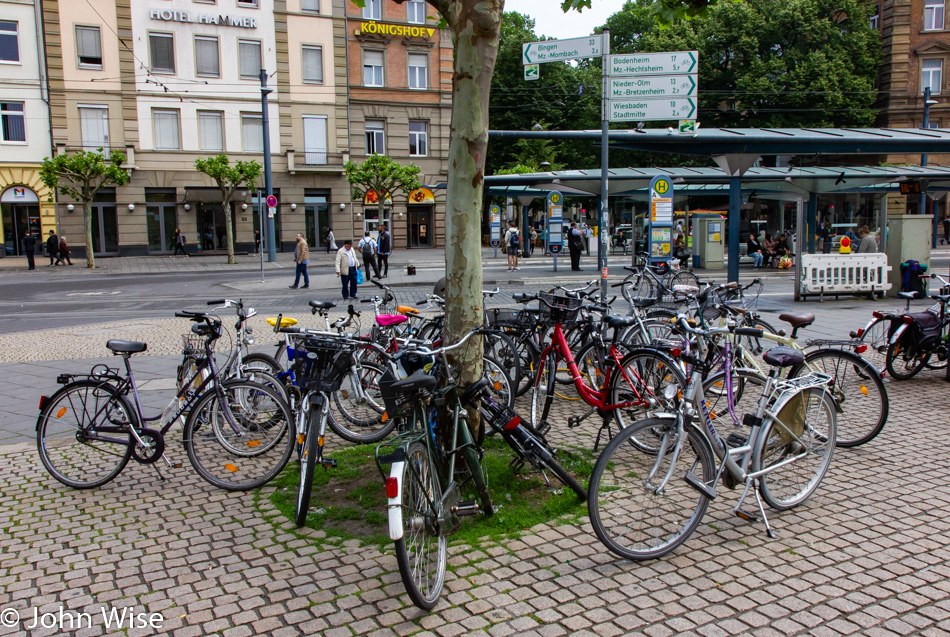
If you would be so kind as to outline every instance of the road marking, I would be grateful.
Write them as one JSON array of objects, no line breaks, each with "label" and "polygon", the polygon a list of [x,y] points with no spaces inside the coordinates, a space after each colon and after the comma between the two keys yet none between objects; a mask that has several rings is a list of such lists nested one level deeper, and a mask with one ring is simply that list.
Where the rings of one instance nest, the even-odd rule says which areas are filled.
[{"label": "road marking", "polygon": [[116,295],[121,294],[121,291],[116,290],[112,291],[83,292],[70,293],[65,296],[91,296],[112,295]]}]

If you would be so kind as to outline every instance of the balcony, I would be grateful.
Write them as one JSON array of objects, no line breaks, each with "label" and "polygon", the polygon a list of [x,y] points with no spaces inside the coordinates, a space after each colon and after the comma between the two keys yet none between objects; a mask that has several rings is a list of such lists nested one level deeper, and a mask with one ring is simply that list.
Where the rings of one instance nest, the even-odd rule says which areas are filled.
[{"label": "balcony", "polygon": [[288,167],[288,171],[292,174],[296,172],[310,172],[332,174],[343,174],[343,164],[349,159],[348,153],[340,152],[331,152],[322,149],[302,151],[297,151],[289,148],[286,152]]}]

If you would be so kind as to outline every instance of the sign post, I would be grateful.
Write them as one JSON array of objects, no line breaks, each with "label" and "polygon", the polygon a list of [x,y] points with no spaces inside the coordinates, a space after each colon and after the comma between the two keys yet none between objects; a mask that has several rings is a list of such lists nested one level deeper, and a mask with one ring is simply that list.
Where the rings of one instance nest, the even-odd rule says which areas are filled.
[{"label": "sign post", "polygon": [[668,262],[672,254],[672,236],[674,191],[671,179],[666,175],[658,175],[652,179],[649,187],[650,199],[649,244],[650,263]]},{"label": "sign post", "polygon": [[498,254],[498,248],[501,243],[501,213],[500,208],[497,204],[490,206],[490,243],[494,250],[494,258],[497,258]]},{"label": "sign post", "polygon": [[605,87],[605,95],[609,95],[609,121],[645,121],[668,120],[692,121],[691,124],[680,124],[680,132],[695,132],[695,120],[698,110],[698,53],[694,51],[679,51],[608,56],[605,67],[609,82]]},{"label": "sign post", "polygon": [[557,272],[557,257],[563,248],[563,198],[560,192],[556,191],[549,191],[547,198],[546,213],[545,217],[547,230],[546,234],[547,250],[553,256],[554,268],[554,272]]},{"label": "sign post", "polygon": [[[261,205],[262,199],[262,193],[258,188],[257,195],[257,199],[256,201],[259,225],[259,229],[262,231],[264,227],[263,205]],[[260,262],[261,282],[264,283],[264,246],[263,242],[258,247]]]},{"label": "sign post", "polygon": [[[601,184],[599,202],[598,229],[598,263],[601,274],[600,297],[601,303],[606,303],[608,283],[608,258],[610,235],[608,231],[608,214],[609,136],[609,77],[607,73],[602,73],[602,129],[601,152]],[[603,44],[603,53],[607,61],[609,61],[610,31],[606,28],[602,30]]]}]

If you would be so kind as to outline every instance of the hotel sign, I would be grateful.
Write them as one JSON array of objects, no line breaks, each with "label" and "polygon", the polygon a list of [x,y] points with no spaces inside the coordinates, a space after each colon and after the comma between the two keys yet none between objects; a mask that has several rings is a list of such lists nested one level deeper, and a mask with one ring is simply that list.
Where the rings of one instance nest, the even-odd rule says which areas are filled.
[{"label": "hotel sign", "polygon": [[161,9],[151,8],[150,13],[151,19],[175,22],[205,24],[209,25],[238,27],[256,29],[258,21],[254,17],[219,15],[167,9]]},{"label": "hotel sign", "polygon": [[371,21],[361,23],[361,30],[362,34],[372,34],[398,36],[413,37],[421,37],[430,38],[436,33],[437,29],[426,27],[405,25],[387,24]]}]

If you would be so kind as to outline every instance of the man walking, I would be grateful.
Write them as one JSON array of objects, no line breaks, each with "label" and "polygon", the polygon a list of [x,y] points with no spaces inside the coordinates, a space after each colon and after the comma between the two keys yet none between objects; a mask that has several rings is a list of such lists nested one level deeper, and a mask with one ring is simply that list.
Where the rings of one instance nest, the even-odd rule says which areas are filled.
[{"label": "man walking", "polygon": [[309,248],[307,243],[302,234],[298,233],[296,236],[296,245],[294,253],[296,265],[295,279],[294,284],[288,287],[293,289],[297,289],[302,274],[304,278],[304,289],[309,288],[309,276],[307,270],[307,266],[309,262]]},{"label": "man walking", "polygon": [[365,270],[365,277],[368,282],[371,278],[370,268],[372,267],[376,279],[380,278],[379,273],[379,268],[375,258],[378,251],[378,246],[376,242],[371,236],[370,232],[366,231],[363,239],[360,240],[358,247],[362,254],[362,258]]},{"label": "man walking", "polygon": [[378,243],[378,264],[379,268],[382,272],[381,278],[388,278],[388,260],[392,250],[392,243],[391,236],[384,224],[382,231],[379,236]]},{"label": "man walking", "polygon": [[357,254],[352,245],[352,240],[346,239],[344,243],[343,247],[338,250],[335,262],[336,274],[341,277],[343,299],[347,300],[348,298],[357,299],[357,278],[358,270],[361,265]]},{"label": "man walking", "polygon": [[55,231],[51,229],[46,243],[48,256],[50,261],[48,267],[52,267],[58,263],[55,262],[60,260],[58,258],[59,248],[59,239],[55,233]]},{"label": "man walking", "polygon": [[36,237],[31,234],[25,232],[22,241],[23,248],[28,262],[28,270],[36,270],[35,261],[35,250],[37,241]]},{"label": "man walking", "polygon": [[518,254],[520,247],[520,237],[518,229],[513,221],[509,221],[509,227],[505,234],[504,241],[506,248],[509,271],[518,271]]},{"label": "man walking", "polygon": [[568,240],[568,245],[570,253],[571,265],[572,271],[581,271],[579,266],[580,262],[581,252],[583,248],[582,235],[582,231],[577,226],[576,222],[571,222]]}]

